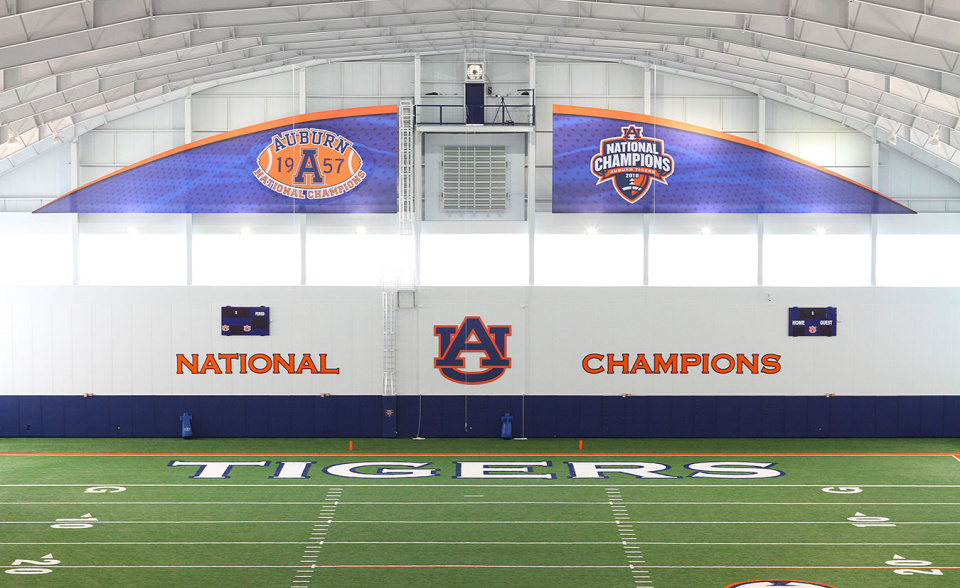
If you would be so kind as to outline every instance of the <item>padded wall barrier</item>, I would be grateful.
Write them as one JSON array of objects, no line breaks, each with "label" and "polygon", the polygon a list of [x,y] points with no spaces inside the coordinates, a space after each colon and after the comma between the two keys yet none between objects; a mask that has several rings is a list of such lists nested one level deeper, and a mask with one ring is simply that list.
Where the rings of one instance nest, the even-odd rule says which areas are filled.
[{"label": "padded wall barrier", "polygon": [[960,437],[960,396],[820,396],[798,397],[770,396],[422,396],[400,396],[386,400],[380,396],[0,396],[0,437],[180,437],[180,415],[187,411],[194,416],[193,424],[196,437],[382,437],[385,409],[394,410],[398,437],[426,437],[499,437],[502,414],[514,414],[513,433],[514,437],[767,437]]}]

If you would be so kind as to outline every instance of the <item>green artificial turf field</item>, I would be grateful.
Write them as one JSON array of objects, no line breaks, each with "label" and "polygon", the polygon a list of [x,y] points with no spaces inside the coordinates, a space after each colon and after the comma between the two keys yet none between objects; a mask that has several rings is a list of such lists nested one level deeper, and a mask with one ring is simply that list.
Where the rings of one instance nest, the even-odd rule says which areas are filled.
[{"label": "green artificial turf field", "polygon": [[955,440],[695,440],[603,439],[565,440],[198,439],[2,439],[0,447],[0,587],[227,586],[233,587],[494,586],[700,588],[859,588],[960,586],[960,451]]}]

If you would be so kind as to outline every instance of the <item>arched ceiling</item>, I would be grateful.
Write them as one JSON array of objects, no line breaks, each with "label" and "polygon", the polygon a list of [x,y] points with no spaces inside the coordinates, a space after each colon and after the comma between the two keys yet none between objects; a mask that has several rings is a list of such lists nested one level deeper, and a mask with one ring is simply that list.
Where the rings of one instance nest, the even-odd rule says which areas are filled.
[{"label": "arched ceiling", "polygon": [[299,63],[468,50],[500,51],[620,61],[641,66],[653,66],[747,88],[766,97],[813,109],[884,141],[894,135],[896,148],[960,180],[960,101],[960,2],[954,0],[339,0],[0,0],[0,163],[27,159],[54,147],[54,139],[75,136],[81,123],[207,84]]}]

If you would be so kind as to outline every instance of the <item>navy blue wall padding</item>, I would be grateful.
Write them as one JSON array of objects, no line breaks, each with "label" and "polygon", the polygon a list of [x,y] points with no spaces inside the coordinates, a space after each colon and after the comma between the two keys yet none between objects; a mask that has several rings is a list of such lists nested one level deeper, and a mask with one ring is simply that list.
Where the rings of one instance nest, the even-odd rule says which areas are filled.
[{"label": "navy blue wall padding", "polygon": [[531,396],[526,399],[528,437],[554,437],[557,426],[558,416],[563,416],[566,420],[575,419],[575,424],[571,424],[568,430],[572,430],[579,422],[579,414],[573,415],[566,413],[558,415],[556,409],[557,397],[553,396]]},{"label": "navy blue wall padding", "polygon": [[[578,436],[585,436],[584,432],[579,429],[581,423],[580,406],[580,397],[576,396],[558,396],[545,403],[547,407],[554,412],[552,422],[548,420],[546,424],[550,425],[552,428],[547,429],[546,437],[555,437],[562,436],[563,431],[578,430]],[[527,398],[529,403],[530,397]]]},{"label": "navy blue wall padding", "polygon": [[110,396],[95,396],[84,399],[84,405],[86,416],[87,431],[85,436],[92,437],[107,437],[111,436],[110,417]]},{"label": "navy blue wall padding", "polygon": [[875,420],[877,437],[897,437],[899,429],[898,414],[899,406],[900,402],[898,397],[877,397],[876,402],[876,416]]},{"label": "navy blue wall padding", "polygon": [[718,399],[717,408],[717,427],[716,432],[718,437],[734,438],[740,436],[740,402],[720,402]]},{"label": "navy blue wall padding", "polygon": [[62,397],[64,410],[64,437],[87,437],[86,404],[89,399],[79,396],[68,396]]},{"label": "navy blue wall padding", "polygon": [[20,436],[42,436],[42,425],[41,396],[21,396],[19,404],[20,416]]},{"label": "navy blue wall padding", "polygon": [[669,436],[671,413],[670,409],[671,403],[671,397],[647,397],[647,417],[646,421],[648,437],[662,437]]},{"label": "navy blue wall padding", "polygon": [[830,436],[847,438],[853,436],[853,415],[854,397],[833,397],[829,399],[830,409]]},{"label": "navy blue wall padding", "polygon": [[131,399],[131,410],[132,410],[130,435],[136,437],[157,437],[155,414],[155,396],[133,396]]},{"label": "navy blue wall padding", "polygon": [[129,396],[109,396],[110,426],[110,436],[127,437],[132,436],[132,398]]},{"label": "navy blue wall padding", "polygon": [[360,431],[360,437],[378,437],[381,431],[381,425],[377,418],[382,409],[382,396],[358,396],[359,419],[361,424]]},{"label": "navy blue wall padding", "polygon": [[396,438],[397,435],[396,396],[383,396],[381,399],[381,434],[383,438]]},{"label": "navy blue wall padding", "polygon": [[440,436],[447,438],[463,437],[468,436],[465,430],[465,420],[466,410],[468,407],[469,397],[463,396],[444,396],[439,398],[441,406],[440,425]]},{"label": "navy blue wall padding", "polygon": [[[245,397],[244,418],[244,436],[253,437],[265,437],[270,436],[269,421],[263,416],[268,414],[268,401],[267,397],[261,396],[253,396],[251,397]],[[327,397],[321,400],[329,400]]]},{"label": "navy blue wall padding", "polygon": [[920,397],[920,436],[936,436],[943,430],[944,422],[943,414],[944,408],[944,397]]},{"label": "navy blue wall padding", "polygon": [[960,397],[952,396],[948,396],[944,398],[944,428],[942,436],[951,437],[960,437]]},{"label": "navy blue wall padding", "polygon": [[785,437],[785,397],[762,397],[760,401],[761,405],[761,437]]},{"label": "navy blue wall padding", "polygon": [[576,402],[580,418],[580,436],[591,437],[598,437],[602,436],[601,430],[602,418],[601,404],[602,398],[597,398],[598,402],[582,402],[582,397],[572,397],[572,400]]},{"label": "navy blue wall padding", "polygon": [[[199,397],[194,405],[193,410],[185,410],[194,416],[202,414],[202,435],[205,437],[224,437],[229,430],[227,411],[233,412],[232,408],[225,405],[216,398],[217,397]],[[200,436],[200,425],[195,428],[195,436]]]},{"label": "navy blue wall padding", "polygon": [[0,436],[4,436],[8,437],[19,436],[19,396],[0,396]]},{"label": "navy blue wall padding", "polygon": [[669,430],[675,431],[678,436],[687,437],[702,436],[697,434],[693,420],[694,410],[695,405],[703,401],[704,397],[676,397],[670,399],[670,407]]},{"label": "navy blue wall padding", "polygon": [[757,437],[762,435],[763,426],[762,417],[763,412],[762,397],[741,397],[738,399],[739,409],[739,432],[738,437]]},{"label": "navy blue wall padding", "polygon": [[902,437],[915,437],[920,435],[921,431],[920,425],[921,421],[920,401],[919,397],[899,397],[898,416],[898,429],[897,436]]},{"label": "navy blue wall padding", "polygon": [[853,397],[854,401],[852,416],[852,423],[851,436],[861,438],[872,437],[876,437],[876,429],[874,421],[876,417],[876,399],[873,397]]},{"label": "navy blue wall padding", "polygon": [[[774,396],[459,396],[393,396],[397,435],[404,438],[419,435],[425,437],[499,437],[502,414],[514,415],[513,432],[514,437],[770,437],[960,437],[960,396],[818,396],[796,397]],[[180,414],[191,413],[196,437],[382,437],[386,403],[383,396],[108,396],[22,396],[0,395],[0,437],[42,436],[58,437],[180,437]]]},{"label": "navy blue wall padding", "polygon": [[64,437],[64,408],[63,397],[57,396],[43,396],[41,399],[41,409],[43,417],[42,424],[42,435],[45,437]]}]

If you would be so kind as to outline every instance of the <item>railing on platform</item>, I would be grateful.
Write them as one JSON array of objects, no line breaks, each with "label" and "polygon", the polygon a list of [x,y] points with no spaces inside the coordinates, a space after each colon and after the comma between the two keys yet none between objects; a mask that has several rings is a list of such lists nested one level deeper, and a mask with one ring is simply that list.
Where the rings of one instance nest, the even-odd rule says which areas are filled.
[{"label": "railing on platform", "polygon": [[[517,95],[510,94],[491,96],[486,97],[489,103],[483,105],[483,122],[470,124],[517,126],[535,126],[536,122],[534,91],[530,90],[519,90]],[[436,104],[418,104],[415,108],[415,125],[462,125],[467,124],[467,106],[462,103],[438,103]]]}]

